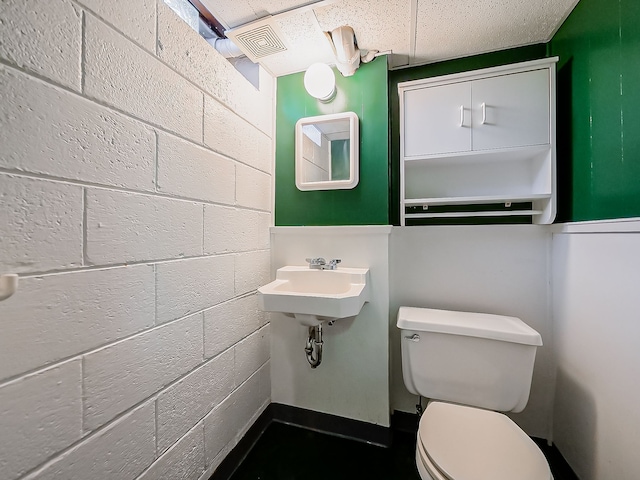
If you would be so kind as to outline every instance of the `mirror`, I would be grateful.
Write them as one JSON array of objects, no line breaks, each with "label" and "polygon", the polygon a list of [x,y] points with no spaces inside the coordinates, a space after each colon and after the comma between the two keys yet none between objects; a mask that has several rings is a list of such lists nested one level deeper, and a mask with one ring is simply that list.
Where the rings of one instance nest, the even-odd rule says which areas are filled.
[{"label": "mirror", "polygon": [[297,188],[302,191],[313,190],[352,189],[358,184],[359,178],[358,174],[359,152],[358,116],[352,112],[334,114],[303,118],[296,123],[295,136],[295,175]]}]

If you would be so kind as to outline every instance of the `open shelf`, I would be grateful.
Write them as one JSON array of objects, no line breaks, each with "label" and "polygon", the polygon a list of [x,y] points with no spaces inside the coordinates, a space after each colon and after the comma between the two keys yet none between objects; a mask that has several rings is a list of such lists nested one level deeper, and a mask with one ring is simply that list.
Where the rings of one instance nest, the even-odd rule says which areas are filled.
[{"label": "open shelf", "polygon": [[461,165],[481,162],[482,164],[497,162],[520,162],[535,157],[543,155],[550,151],[551,147],[549,144],[536,145],[515,147],[500,149],[496,149],[462,152],[454,152],[445,154],[405,157],[404,160],[406,168],[411,168],[415,166],[435,166],[440,164],[445,165]]},{"label": "open shelf", "polygon": [[406,219],[444,218],[455,218],[478,217],[494,217],[517,216],[522,216],[539,215],[543,213],[541,210],[511,210],[509,211],[486,211],[464,212],[449,212],[427,213],[422,213],[406,214]]},{"label": "open shelf", "polygon": [[461,205],[505,203],[528,202],[532,202],[538,200],[542,200],[551,198],[551,193],[546,194],[512,195],[478,196],[460,197],[419,198],[415,199],[405,199],[404,203],[405,207],[418,206],[457,205]]}]

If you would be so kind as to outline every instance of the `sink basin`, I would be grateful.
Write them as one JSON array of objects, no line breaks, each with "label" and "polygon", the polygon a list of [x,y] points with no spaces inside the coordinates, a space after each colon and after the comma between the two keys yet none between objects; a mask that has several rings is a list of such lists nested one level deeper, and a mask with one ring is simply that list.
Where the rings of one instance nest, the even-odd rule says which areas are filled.
[{"label": "sink basin", "polygon": [[285,266],[276,271],[276,280],[258,289],[258,296],[259,306],[262,310],[272,312],[280,312],[293,316],[303,325],[314,326],[326,321],[354,316],[358,314],[365,302],[369,301],[369,268],[346,268],[341,267],[335,270],[319,270],[311,269],[307,266]]}]

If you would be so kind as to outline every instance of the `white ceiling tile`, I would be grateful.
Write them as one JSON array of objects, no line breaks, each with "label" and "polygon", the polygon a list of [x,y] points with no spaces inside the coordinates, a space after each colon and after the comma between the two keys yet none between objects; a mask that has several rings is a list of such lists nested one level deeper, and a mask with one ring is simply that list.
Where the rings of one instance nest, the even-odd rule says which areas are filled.
[{"label": "white ceiling tile", "polygon": [[259,18],[251,6],[248,0],[200,0],[203,4],[214,16],[219,21],[226,27],[233,28],[258,19]]},{"label": "white ceiling tile", "polygon": [[309,0],[247,0],[252,7],[255,13],[260,16],[269,15],[273,15],[296,8],[313,2]]},{"label": "white ceiling tile", "polygon": [[[276,17],[286,37],[292,41],[289,51],[266,57],[261,61],[269,71],[277,75],[304,70],[313,62],[333,63],[334,59],[328,43],[321,33],[348,24],[354,29],[360,48],[394,52],[389,62],[392,67],[410,64],[427,63],[548,41],[574,7],[578,0],[334,0],[329,4],[311,10]],[[234,27],[270,15],[309,5],[314,0],[201,0],[222,23]],[[415,41],[415,57],[411,51],[411,5],[415,1],[417,6]]]},{"label": "white ceiling tile", "polygon": [[418,0],[416,39],[416,51],[411,63],[415,64],[432,62],[547,41],[572,7],[575,0],[431,0]]}]

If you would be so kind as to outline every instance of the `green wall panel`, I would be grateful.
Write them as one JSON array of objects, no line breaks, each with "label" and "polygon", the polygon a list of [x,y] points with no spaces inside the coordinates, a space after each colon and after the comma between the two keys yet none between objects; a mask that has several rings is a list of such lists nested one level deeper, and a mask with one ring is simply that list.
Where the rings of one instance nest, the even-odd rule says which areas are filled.
[{"label": "green wall panel", "polygon": [[[397,88],[399,82],[524,61],[550,56],[559,56],[557,83],[558,214],[555,221],[579,221],[640,216],[640,74],[640,2],[636,0],[581,0],[548,45],[541,44],[389,72],[387,85],[386,64],[382,58],[360,68],[354,77],[346,78],[337,73],[338,96],[332,103],[324,105],[308,96],[304,90],[301,73],[279,78],[276,111],[276,225],[399,224],[399,114]],[[297,191],[294,179],[294,124],[300,117],[354,110],[360,118],[361,144],[360,184],[354,190],[307,192]]]},{"label": "green wall panel", "polygon": [[560,56],[558,67],[558,221],[580,221],[640,216],[640,88],[640,3],[636,0],[581,0],[550,43],[550,54]]},{"label": "green wall panel", "polygon": [[[547,56],[547,47],[543,43],[531,46],[523,47],[484,54],[448,61],[392,71],[389,74],[389,84],[391,143],[391,175],[390,208],[389,217],[392,224],[399,225],[399,216],[400,194],[399,190],[400,176],[400,136],[398,83],[402,82],[480,69],[538,59]],[[461,224],[466,223],[522,223],[522,219],[508,218],[488,218],[478,217],[471,220],[440,220],[423,223]]]},{"label": "green wall panel", "polygon": [[[279,226],[320,225],[365,225],[388,224],[389,156],[388,86],[386,57],[382,56],[368,64],[362,65],[352,77],[344,77],[336,70],[337,97],[326,105],[308,96],[303,85],[303,72],[277,78],[276,125],[275,206],[275,224]],[[352,190],[301,191],[295,186],[294,135],[295,124],[299,118],[348,111],[353,111],[359,116],[360,150],[359,184]]]}]

